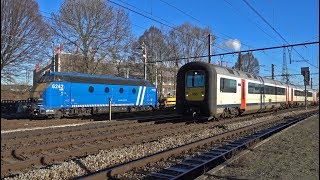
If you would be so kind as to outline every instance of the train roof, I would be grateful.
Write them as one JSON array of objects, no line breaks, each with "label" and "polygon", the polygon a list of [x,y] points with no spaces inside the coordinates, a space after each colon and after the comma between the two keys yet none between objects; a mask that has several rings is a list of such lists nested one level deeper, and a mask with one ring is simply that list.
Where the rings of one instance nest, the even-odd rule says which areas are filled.
[{"label": "train roof", "polygon": [[[268,83],[277,85],[282,86],[286,86],[288,85],[287,84],[280,81],[275,80],[266,78],[246,72],[235,69],[228,68],[212,64],[210,64],[206,62],[191,62],[184,65],[185,66],[190,66],[194,65],[208,67],[212,68],[217,72],[215,73],[225,75],[247,79],[261,83]],[[287,86],[291,87],[298,89],[303,89],[304,91],[304,88],[305,87],[296,85],[290,84]]]},{"label": "train roof", "polygon": [[238,77],[246,79],[251,79],[249,80],[260,82],[274,84],[281,86],[287,85],[285,83],[275,80],[266,78],[246,72],[234,69],[227,68],[215,65],[212,64],[211,66],[213,67],[218,74],[222,74],[231,76]]},{"label": "train roof", "polygon": [[79,83],[108,84],[129,85],[149,86],[153,86],[153,84],[149,81],[143,79],[127,78],[120,77],[108,75],[95,75],[78,73],[66,72],[54,72],[50,71],[43,75],[43,77],[48,76],[53,78],[48,78],[52,81],[58,81],[75,82]]}]

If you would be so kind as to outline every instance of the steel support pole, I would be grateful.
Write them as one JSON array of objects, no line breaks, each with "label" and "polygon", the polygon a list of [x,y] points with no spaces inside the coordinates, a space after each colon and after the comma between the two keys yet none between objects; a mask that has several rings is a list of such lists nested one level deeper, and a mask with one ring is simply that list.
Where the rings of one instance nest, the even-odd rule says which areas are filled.
[{"label": "steel support pole", "polygon": [[305,108],[307,111],[307,95],[306,84],[305,87]]},{"label": "steel support pole", "polygon": [[211,47],[212,49],[211,44],[211,36],[209,33],[208,38],[208,63],[211,63],[211,54],[212,50]]},{"label": "steel support pole", "polygon": [[112,98],[109,98],[109,121],[113,120],[112,119]]}]

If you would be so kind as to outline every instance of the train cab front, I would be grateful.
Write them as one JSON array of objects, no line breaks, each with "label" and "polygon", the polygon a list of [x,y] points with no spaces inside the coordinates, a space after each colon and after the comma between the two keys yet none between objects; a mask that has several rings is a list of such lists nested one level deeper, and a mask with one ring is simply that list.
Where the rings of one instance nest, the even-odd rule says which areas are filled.
[{"label": "train cab front", "polygon": [[207,98],[207,73],[205,70],[201,69],[189,69],[184,72],[179,79],[177,85],[177,109],[178,113],[188,116],[206,116]]},{"label": "train cab front", "polygon": [[194,116],[202,115],[201,114],[203,103],[205,96],[205,71],[199,70],[191,70],[186,73],[185,78],[185,95],[184,93],[186,104],[185,113],[187,114],[191,114]]},{"label": "train cab front", "polygon": [[177,76],[176,106],[177,112],[178,113],[185,116],[193,116],[210,117],[212,105],[209,102],[213,101],[213,91],[211,86],[214,84],[209,82],[214,80],[212,79],[214,76],[212,69],[211,64],[202,62],[192,62],[186,64],[179,69]]}]

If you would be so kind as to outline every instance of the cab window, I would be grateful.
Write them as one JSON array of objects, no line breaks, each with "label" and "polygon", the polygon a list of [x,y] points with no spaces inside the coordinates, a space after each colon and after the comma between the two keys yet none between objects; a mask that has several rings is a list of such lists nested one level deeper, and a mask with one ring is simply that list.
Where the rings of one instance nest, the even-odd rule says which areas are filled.
[{"label": "cab window", "polygon": [[186,77],[186,86],[189,87],[204,87],[205,83],[205,73],[202,71],[188,71]]}]

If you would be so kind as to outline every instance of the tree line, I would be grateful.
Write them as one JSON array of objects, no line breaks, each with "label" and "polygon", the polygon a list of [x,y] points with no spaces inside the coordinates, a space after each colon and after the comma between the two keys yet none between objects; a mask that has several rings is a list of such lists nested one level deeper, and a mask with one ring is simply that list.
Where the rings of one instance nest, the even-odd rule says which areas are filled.
[{"label": "tree line", "polygon": [[[200,56],[208,53],[208,34],[213,35],[212,42],[214,45],[216,38],[211,28],[207,27],[203,28],[189,23],[185,23],[174,27],[169,30],[152,26],[148,29],[139,37],[135,37],[132,32],[132,25],[127,12],[109,5],[105,0],[64,0],[58,11],[47,17],[42,16],[39,9],[37,1],[33,0],[1,0],[1,80],[14,81],[14,78],[21,75],[21,69],[27,68],[32,69],[38,62],[42,63],[52,57],[54,47],[52,41],[63,45],[63,51],[77,56],[72,56],[74,63],[64,69],[69,71],[92,74],[112,74],[118,75],[122,72],[122,67],[134,68],[134,70],[143,72],[143,54],[147,54],[148,68],[148,76],[150,80],[154,80],[156,75],[154,69],[161,71],[167,68],[177,69],[187,62],[206,60],[200,58],[170,61],[163,61],[172,58],[177,59],[180,57]],[[246,61],[246,56],[242,56],[242,61]],[[250,56],[249,60],[257,60]]]}]

